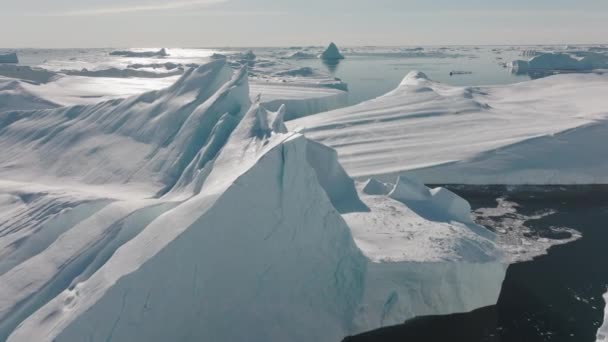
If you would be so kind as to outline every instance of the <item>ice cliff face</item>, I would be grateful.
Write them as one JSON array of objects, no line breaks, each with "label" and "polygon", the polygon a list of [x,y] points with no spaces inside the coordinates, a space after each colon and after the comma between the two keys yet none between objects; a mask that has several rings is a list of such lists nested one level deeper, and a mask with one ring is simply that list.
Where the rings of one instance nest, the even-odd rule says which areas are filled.
[{"label": "ice cliff face", "polygon": [[0,64],[3,63],[10,63],[14,64],[19,63],[18,57],[16,53],[9,53],[7,54],[0,54]]},{"label": "ice cliff face", "polygon": [[[337,341],[346,335],[394,323],[419,314],[458,312],[496,302],[506,267],[491,234],[467,220],[467,203],[453,194],[427,188],[411,179],[409,188],[402,183],[367,186],[369,195],[361,191],[338,162],[336,151],[288,130],[284,123],[285,106],[270,112],[255,98],[251,102],[246,69],[233,73],[222,59],[186,72],[171,88],[93,105],[29,111],[7,111],[0,115],[0,340],[17,341],[248,341]],[[422,193],[423,197],[418,207],[405,200]]]}]

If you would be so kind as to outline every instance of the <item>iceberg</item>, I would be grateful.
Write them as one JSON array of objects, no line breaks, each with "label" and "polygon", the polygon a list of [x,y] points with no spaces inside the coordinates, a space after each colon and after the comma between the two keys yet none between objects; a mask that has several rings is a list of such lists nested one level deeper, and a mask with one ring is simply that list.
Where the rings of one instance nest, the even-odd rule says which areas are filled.
[{"label": "iceberg", "polygon": [[340,60],[345,58],[340,52],[337,46],[332,42],[326,49],[323,53],[319,55],[319,58],[324,60],[333,61]]},{"label": "iceberg", "polygon": [[305,83],[272,83],[268,82],[252,81],[250,84],[252,94],[262,94],[261,100],[264,106],[271,110],[277,111],[281,105],[286,105],[285,121],[303,117],[344,107],[348,105],[348,93],[339,89],[330,88],[320,85]]},{"label": "iceberg", "polygon": [[[428,207],[412,207],[385,194],[366,195],[340,165],[336,151],[287,128],[285,106],[269,111],[258,96],[251,99],[246,67],[233,72],[222,59],[187,71],[170,87],[95,104],[28,111],[9,111],[0,114],[0,230],[7,233],[0,236],[0,339],[10,341],[169,341],[186,340],[249,341],[252,336],[265,341],[336,341],[349,334],[396,323],[417,315],[461,312],[496,303],[505,272],[503,254],[491,232],[462,218],[462,200],[455,195],[429,189]],[[426,193],[425,186],[411,179],[412,187]],[[408,190],[397,184],[400,194]]]},{"label": "iceberg", "polygon": [[163,68],[167,70],[173,70],[182,67],[182,65],[171,62],[166,62],[164,63],[150,63],[146,64],[140,63],[128,64],[127,68],[136,69],[153,68],[151,69]]},{"label": "iceberg", "polygon": [[295,60],[302,59],[310,59],[315,58],[317,57],[313,54],[302,51],[297,51],[284,58],[289,59],[297,59]]},{"label": "iceberg", "polygon": [[349,174],[359,179],[373,177],[385,182],[392,182],[398,175],[413,176],[426,184],[607,184],[608,154],[597,144],[608,131],[607,116],[608,99],[602,95],[608,91],[608,75],[584,74],[566,74],[510,85],[470,87],[458,87],[434,82],[421,72],[411,72],[404,79],[398,88],[378,98],[356,105],[287,122],[288,127],[337,150],[340,161]]},{"label": "iceberg", "polygon": [[140,51],[122,50],[118,50],[110,52],[109,55],[113,56],[132,57],[140,57],[144,58],[155,57],[165,57],[170,55],[167,53],[165,48],[161,48],[160,50],[156,51]]},{"label": "iceberg", "polygon": [[0,65],[0,76],[33,82],[36,83],[47,83],[56,80],[61,77],[58,73],[41,68],[27,66],[17,65]]},{"label": "iceberg", "polygon": [[532,71],[588,71],[598,69],[608,68],[608,56],[598,53],[583,51],[578,51],[571,54],[567,53],[548,53],[538,54],[528,61],[517,60],[510,63],[513,72],[518,73],[524,73]]},{"label": "iceberg", "polygon": [[19,63],[18,57],[16,53],[9,53],[7,54],[0,54],[0,64],[6,63],[7,64],[15,64]]}]

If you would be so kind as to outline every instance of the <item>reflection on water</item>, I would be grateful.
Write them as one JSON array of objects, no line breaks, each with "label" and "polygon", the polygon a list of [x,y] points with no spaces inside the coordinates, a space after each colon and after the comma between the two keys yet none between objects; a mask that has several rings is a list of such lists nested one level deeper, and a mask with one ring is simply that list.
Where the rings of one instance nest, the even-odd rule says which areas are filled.
[{"label": "reflection on water", "polygon": [[330,73],[333,75],[335,75],[338,69],[339,63],[340,65],[340,60],[322,60],[322,62]]}]

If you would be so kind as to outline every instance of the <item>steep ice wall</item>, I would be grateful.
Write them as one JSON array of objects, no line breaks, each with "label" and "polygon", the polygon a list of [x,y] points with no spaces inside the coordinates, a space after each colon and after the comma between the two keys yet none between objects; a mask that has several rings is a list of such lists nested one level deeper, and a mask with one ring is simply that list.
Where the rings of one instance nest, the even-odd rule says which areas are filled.
[{"label": "steep ice wall", "polygon": [[604,312],[605,317],[604,318],[604,322],[600,328],[598,329],[597,338],[596,342],[605,342],[608,338],[608,293],[604,295],[604,300],[606,304],[607,302]]},{"label": "steep ice wall", "polygon": [[350,175],[361,178],[375,176],[380,180],[392,182],[400,174],[411,174],[427,184],[460,183],[559,184],[604,183],[608,181],[606,177],[605,152],[598,149],[597,141],[603,133],[603,123],[608,115],[608,98],[602,95],[608,91],[608,75],[578,74],[559,75],[512,85],[481,87],[455,87],[431,81],[423,73],[411,72],[396,89],[383,96],[357,105],[287,122],[288,127],[300,131],[310,138],[336,149],[341,163]]},{"label": "steep ice wall", "polygon": [[0,64],[5,63],[11,63],[15,64],[19,63],[18,58],[16,53],[9,53],[7,54],[0,54]]},{"label": "steep ice wall", "polygon": [[276,110],[282,105],[286,105],[286,121],[344,107],[348,105],[348,92],[339,89],[335,89],[318,85],[278,84],[268,83],[255,81],[250,83],[251,94],[261,94],[264,106],[271,110]]},{"label": "steep ice wall", "polygon": [[473,223],[470,217],[470,207],[465,200],[442,188],[432,190],[413,179],[400,178],[389,197],[383,194],[369,195],[361,192],[361,198],[369,210],[365,212],[354,212],[343,215],[358,246],[369,259],[364,296],[355,320],[355,332],[362,332],[378,326],[385,326],[403,323],[404,319],[422,315],[445,314],[468,311],[495,303],[498,298],[506,270],[494,243],[494,234]]}]

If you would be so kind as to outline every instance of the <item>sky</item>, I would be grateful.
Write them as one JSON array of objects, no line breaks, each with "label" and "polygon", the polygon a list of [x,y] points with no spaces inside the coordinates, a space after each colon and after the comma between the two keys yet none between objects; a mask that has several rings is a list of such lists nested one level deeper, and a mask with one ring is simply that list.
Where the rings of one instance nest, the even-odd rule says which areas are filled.
[{"label": "sky", "polygon": [[324,45],[333,40],[340,46],[371,45],[463,45],[608,43],[608,0],[342,0],[59,0],[0,0],[0,21],[4,30],[0,37],[0,47],[9,48],[37,47],[41,48],[82,47],[198,47]]}]

